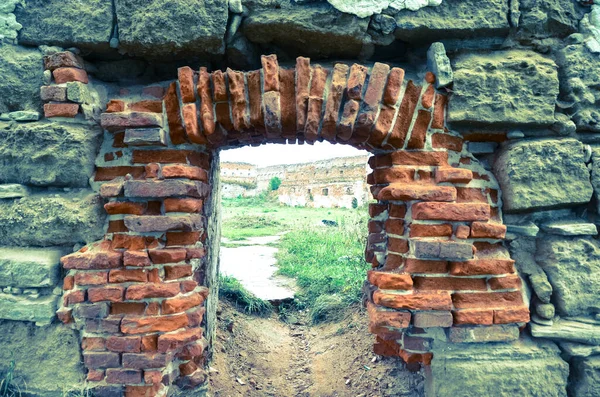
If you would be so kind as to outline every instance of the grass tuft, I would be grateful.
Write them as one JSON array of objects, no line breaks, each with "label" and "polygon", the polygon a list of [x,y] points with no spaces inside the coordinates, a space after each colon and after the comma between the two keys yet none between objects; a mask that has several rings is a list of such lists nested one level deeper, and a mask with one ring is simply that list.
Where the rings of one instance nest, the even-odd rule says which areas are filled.
[{"label": "grass tuft", "polygon": [[244,311],[249,314],[267,315],[272,312],[272,305],[268,302],[258,298],[250,292],[244,288],[242,284],[235,278],[228,276],[219,276],[219,297],[227,300],[236,306],[240,310]]},{"label": "grass tuft", "polygon": [[22,390],[14,376],[14,371],[16,364],[14,360],[11,360],[7,369],[1,374],[0,379],[0,397],[20,397],[22,394]]}]

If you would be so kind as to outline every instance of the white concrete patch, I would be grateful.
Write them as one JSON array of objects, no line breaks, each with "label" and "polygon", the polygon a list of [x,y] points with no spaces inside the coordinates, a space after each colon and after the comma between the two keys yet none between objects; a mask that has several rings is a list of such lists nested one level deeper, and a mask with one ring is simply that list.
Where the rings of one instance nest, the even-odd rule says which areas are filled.
[{"label": "white concrete patch", "polygon": [[375,14],[381,13],[381,12],[389,7],[398,10],[409,9],[407,10],[416,11],[427,6],[439,6],[443,0],[362,0],[327,0],[330,4],[340,11],[355,15],[361,18],[369,17]]}]

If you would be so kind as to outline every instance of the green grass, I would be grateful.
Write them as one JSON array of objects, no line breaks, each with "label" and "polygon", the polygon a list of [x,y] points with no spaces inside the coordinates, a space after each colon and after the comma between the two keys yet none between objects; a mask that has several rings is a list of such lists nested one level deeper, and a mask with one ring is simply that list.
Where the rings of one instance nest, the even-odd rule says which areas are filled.
[{"label": "green grass", "polygon": [[288,232],[282,239],[279,246],[280,250],[277,255],[279,271],[280,274],[295,278],[302,291],[298,297],[298,304],[309,308],[314,322],[336,319],[337,315],[350,305],[360,302],[362,295],[362,287],[369,265],[364,261],[363,256],[366,234],[366,214],[363,209],[347,211],[346,217],[338,219],[338,227],[311,227],[307,226]]},{"label": "green grass", "polygon": [[272,307],[270,303],[258,298],[244,288],[238,280],[232,277],[226,276],[219,276],[219,297],[227,300],[236,306],[240,310],[244,311],[249,314],[267,315],[272,312]]},{"label": "green grass", "polygon": [[7,369],[1,374],[0,379],[0,397],[14,397],[21,396],[25,388],[20,386],[14,375],[14,371],[16,365],[14,360],[11,360]]}]

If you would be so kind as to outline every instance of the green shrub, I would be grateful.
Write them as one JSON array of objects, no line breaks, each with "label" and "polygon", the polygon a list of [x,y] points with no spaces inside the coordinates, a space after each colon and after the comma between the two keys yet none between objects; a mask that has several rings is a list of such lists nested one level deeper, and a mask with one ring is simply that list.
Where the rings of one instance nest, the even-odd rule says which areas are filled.
[{"label": "green shrub", "polygon": [[269,182],[269,189],[270,191],[274,191],[278,190],[282,182],[280,178],[275,176],[276,177],[271,178],[271,179]]},{"label": "green shrub", "polygon": [[239,280],[229,276],[219,276],[219,297],[227,300],[236,306],[240,310],[244,311],[249,314],[255,314],[264,315],[272,313],[272,307],[270,303],[258,298],[243,287]]}]

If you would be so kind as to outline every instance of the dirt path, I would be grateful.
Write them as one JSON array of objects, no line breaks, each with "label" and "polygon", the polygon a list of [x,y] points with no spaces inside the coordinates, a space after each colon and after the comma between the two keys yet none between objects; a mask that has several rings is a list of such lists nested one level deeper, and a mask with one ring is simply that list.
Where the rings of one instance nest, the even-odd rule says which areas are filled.
[{"label": "dirt path", "polygon": [[378,397],[389,396],[422,397],[422,374],[409,372],[399,361],[375,356],[372,352],[373,337],[367,332],[364,313],[354,313],[340,323],[310,327],[301,313],[293,325],[282,322],[274,315],[270,318],[248,316],[221,302],[219,318],[220,324],[217,335],[214,358],[210,372],[210,388],[212,396],[219,397],[249,396],[308,397]]}]

